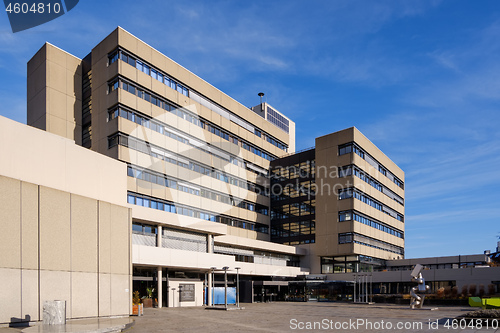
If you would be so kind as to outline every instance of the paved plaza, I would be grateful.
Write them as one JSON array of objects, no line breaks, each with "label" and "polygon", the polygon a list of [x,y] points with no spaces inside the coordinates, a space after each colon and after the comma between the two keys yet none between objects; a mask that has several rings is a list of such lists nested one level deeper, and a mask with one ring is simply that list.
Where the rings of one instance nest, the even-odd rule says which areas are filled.
[{"label": "paved plaza", "polygon": [[[500,333],[500,329],[475,326],[460,327],[460,323],[451,321],[456,317],[473,309],[469,307],[440,307],[436,310],[411,310],[404,306],[389,304],[380,304],[366,305],[347,303],[321,303],[313,302],[305,303],[283,302],[269,303],[243,304],[244,310],[225,311],[209,310],[201,307],[181,308],[145,309],[143,317],[133,317],[137,323],[126,333],[173,332],[198,332],[202,333],[243,332],[313,332],[332,331],[343,332],[347,331],[358,332],[492,332]],[[0,328],[0,333],[18,333],[22,330],[11,328]]]},{"label": "paved plaza", "polygon": [[[203,308],[181,308],[145,309],[145,315],[136,319],[136,324],[129,332],[201,332],[205,333],[214,332],[260,332],[333,331],[384,332],[388,331],[399,332],[482,332],[487,330],[483,326],[480,330],[478,327],[462,329],[458,326],[454,329],[452,319],[466,312],[471,311],[471,307],[440,307],[435,311],[423,310],[411,310],[404,306],[379,304],[369,305],[359,305],[350,303],[320,303],[314,302],[304,303],[278,302],[270,303],[244,304],[245,309],[240,311],[225,311],[207,310]],[[500,333],[500,329],[488,329],[487,331]],[[450,327],[445,327],[447,320]],[[440,328],[435,329],[438,323]]]}]

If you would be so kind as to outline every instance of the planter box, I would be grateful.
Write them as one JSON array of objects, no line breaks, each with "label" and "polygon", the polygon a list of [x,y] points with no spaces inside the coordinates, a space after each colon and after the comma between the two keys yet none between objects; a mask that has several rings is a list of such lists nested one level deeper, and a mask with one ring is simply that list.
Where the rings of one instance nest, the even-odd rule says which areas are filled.
[{"label": "planter box", "polygon": [[152,308],[153,306],[153,302],[152,298],[147,298],[143,299],[143,304],[144,308]]},{"label": "planter box", "polygon": [[140,316],[144,315],[143,314],[143,304],[136,304],[138,305],[133,305],[133,315]]}]

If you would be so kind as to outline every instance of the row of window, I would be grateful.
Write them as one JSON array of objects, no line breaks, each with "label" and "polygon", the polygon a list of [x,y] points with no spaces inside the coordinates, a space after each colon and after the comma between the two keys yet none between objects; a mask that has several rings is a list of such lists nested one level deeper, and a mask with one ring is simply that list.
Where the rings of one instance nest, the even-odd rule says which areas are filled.
[{"label": "row of window", "polygon": [[286,152],[288,151],[288,146],[282,143],[273,137],[262,131],[256,128],[255,127],[254,134],[261,138],[265,140],[269,143],[273,145]]},{"label": "row of window", "polygon": [[277,206],[273,204],[273,208],[271,212],[271,220],[278,220],[287,219],[288,217],[307,216],[315,213],[315,201],[311,201],[310,204],[304,202],[288,204]]},{"label": "row of window", "polygon": [[338,194],[339,200],[348,199],[353,197],[380,211],[381,211],[395,218],[399,221],[404,222],[404,217],[390,208],[382,204],[376,200],[356,189],[350,188],[346,189],[340,190]]},{"label": "row of window", "polygon": [[315,223],[314,219],[309,221],[302,221],[296,222],[284,223],[277,225],[273,224],[271,231],[271,236],[278,237],[291,237],[307,235],[315,234]]},{"label": "row of window", "polygon": [[273,124],[287,133],[289,133],[289,123],[288,119],[287,119],[274,110],[268,106],[267,109],[267,120]]},{"label": "row of window", "polygon": [[265,206],[245,201],[241,199],[236,199],[231,196],[213,191],[205,188],[201,188],[183,185],[176,179],[159,174],[133,166],[128,165],[128,176],[131,177],[160,185],[194,195],[204,197],[209,199],[227,204],[259,213],[264,215],[268,215],[268,208]]},{"label": "row of window", "polygon": [[[230,176],[215,168],[197,163],[183,157],[179,158],[176,154],[150,144],[136,138],[127,136],[121,133],[118,133],[108,138],[108,149],[116,145],[121,145],[141,152],[151,156],[196,172],[217,179],[226,183],[246,189],[260,195],[269,196],[269,194],[264,187],[253,183],[247,182],[241,179]],[[158,152],[153,152],[152,149],[153,146]]]},{"label": "row of window", "polygon": [[[243,168],[260,175],[266,176],[267,174],[253,170],[256,168],[248,168],[245,166],[249,163],[242,160],[225,152],[221,153],[214,152],[214,150],[219,151],[210,146],[210,150],[206,149],[209,145],[204,145],[197,139],[192,138],[189,134],[182,132],[182,136],[176,134],[177,130],[173,130],[172,127],[159,121],[152,119],[137,112],[127,109],[119,105],[109,111],[108,120],[112,120],[119,117],[129,120],[137,124],[153,130],[164,135],[202,151],[208,154],[216,156],[235,165]],[[199,144],[193,144],[193,142],[197,142]],[[191,139],[186,139],[187,137]]]},{"label": "row of window", "polygon": [[190,122],[232,143],[237,145],[246,150],[269,161],[271,161],[277,157],[270,154],[239,138],[229,134],[212,123],[201,119],[180,108],[177,107],[157,96],[149,93],[145,90],[131,83],[127,82],[120,78],[118,78],[109,83],[109,92],[113,91],[118,88],[122,88],[123,90],[133,94],[145,100]]},{"label": "row of window", "polygon": [[382,231],[395,236],[399,238],[404,238],[404,233],[385,224],[368,218],[354,211],[350,210],[351,211],[343,211],[339,212],[339,220],[340,222],[353,220]]},{"label": "row of window", "polygon": [[355,233],[342,233],[338,234],[338,244],[344,244],[353,243],[362,245],[394,253],[401,255],[405,254],[404,253],[404,248],[397,246],[381,241],[362,235]]},{"label": "row of window", "polygon": [[271,172],[271,179],[274,181],[281,181],[290,180],[298,178],[302,179],[309,178],[314,178],[315,174],[315,160],[308,160],[293,165],[281,166],[273,166]]},{"label": "row of window", "polygon": [[313,180],[302,181],[299,185],[298,181],[294,184],[295,183],[290,183],[282,185],[276,183],[272,184],[271,189],[271,197],[273,201],[289,200],[290,198],[305,197],[304,199],[310,200],[315,198],[317,188]]},{"label": "row of window", "polygon": [[350,153],[355,153],[362,158],[378,169],[378,171],[395,183],[400,188],[404,189],[404,183],[382,165],[375,160],[372,156],[368,154],[360,147],[355,143],[347,143],[349,144],[339,145],[338,152],[339,156]]},{"label": "row of window", "polygon": [[344,177],[349,176],[353,174],[379,191],[385,194],[398,203],[404,206],[404,202],[402,198],[388,189],[382,185],[377,181],[365,173],[355,166],[352,165],[339,168],[339,177]]},{"label": "row of window", "polygon": [[222,245],[214,245],[213,253],[228,255],[234,256],[236,261],[253,263],[266,264],[300,267],[300,258],[297,256],[283,254],[279,253],[263,251],[245,249]]},{"label": "row of window", "polygon": [[[119,59],[143,72],[169,87],[188,97],[192,97],[189,90],[159,70],[151,66],[122,50],[116,50],[108,56],[110,65]],[[255,134],[261,137],[263,136],[265,140],[282,150],[287,151],[288,146],[280,142],[268,134],[257,129],[255,129]],[[211,102],[202,97],[202,99],[198,102],[212,110],[215,105]],[[242,122],[246,122],[243,119],[238,119]]]},{"label": "row of window", "polygon": [[201,219],[203,220],[221,223],[240,228],[268,234],[270,228],[266,225],[232,218],[227,216],[217,215],[214,213],[193,208],[194,207],[183,206],[159,199],[130,192],[128,192],[127,198],[127,202],[131,204],[177,214]]},{"label": "row of window", "polygon": [[189,97],[189,90],[171,78],[152,67],[139,60],[137,60],[133,57],[126,53],[120,50],[118,50],[109,55],[109,64],[113,63],[119,59],[143,72],[148,75],[149,75],[158,81],[164,84],[170,88],[175,90],[184,95]]}]

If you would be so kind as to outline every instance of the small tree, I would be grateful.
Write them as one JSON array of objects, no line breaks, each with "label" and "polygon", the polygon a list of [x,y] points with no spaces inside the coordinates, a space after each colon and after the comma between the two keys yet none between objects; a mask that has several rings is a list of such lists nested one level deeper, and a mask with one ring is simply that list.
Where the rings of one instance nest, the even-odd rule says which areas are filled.
[{"label": "small tree", "polygon": [[436,297],[440,299],[444,297],[444,289],[445,291],[444,287],[442,287],[438,289],[436,293]]},{"label": "small tree", "polygon": [[141,299],[139,293],[139,291],[135,291],[133,294],[133,300],[132,300],[134,305],[137,305],[141,303]]},{"label": "small tree", "polygon": [[476,296],[476,286],[475,284],[471,284],[469,287],[469,296],[473,296],[472,297]]},{"label": "small tree", "polygon": [[488,295],[490,295],[490,296],[495,294],[496,290],[496,288],[494,284],[489,284],[488,287]]},{"label": "small tree", "polygon": [[451,292],[451,288],[452,287],[448,286],[444,288],[444,294],[445,298],[450,298]]},{"label": "small tree", "polygon": [[479,290],[478,294],[481,298],[482,297],[485,295],[485,288],[484,284],[480,284],[479,286]]},{"label": "small tree", "polygon": [[451,289],[451,298],[456,299],[458,295],[458,288],[459,287],[455,286]]},{"label": "small tree", "polygon": [[465,298],[468,297],[468,285],[463,285],[461,289],[461,297]]}]

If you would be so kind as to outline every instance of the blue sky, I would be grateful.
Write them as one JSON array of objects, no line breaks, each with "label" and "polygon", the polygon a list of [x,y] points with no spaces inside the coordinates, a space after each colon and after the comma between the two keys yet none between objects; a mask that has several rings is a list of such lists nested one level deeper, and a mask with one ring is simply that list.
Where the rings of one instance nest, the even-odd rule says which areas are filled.
[{"label": "blue sky", "polygon": [[128,1],[105,1],[83,0],[69,13],[44,25],[15,34],[11,32],[6,13],[0,15],[0,115],[26,123],[26,63],[46,40],[79,57],[84,57],[90,49],[119,25],[247,106],[259,104],[258,92],[263,91],[268,102],[296,122],[298,149],[314,146],[314,138],[355,125],[406,172],[406,258],[481,253],[487,249],[494,250],[500,230],[500,131],[500,4],[497,0],[469,1],[358,1],[354,0],[294,1]]}]

